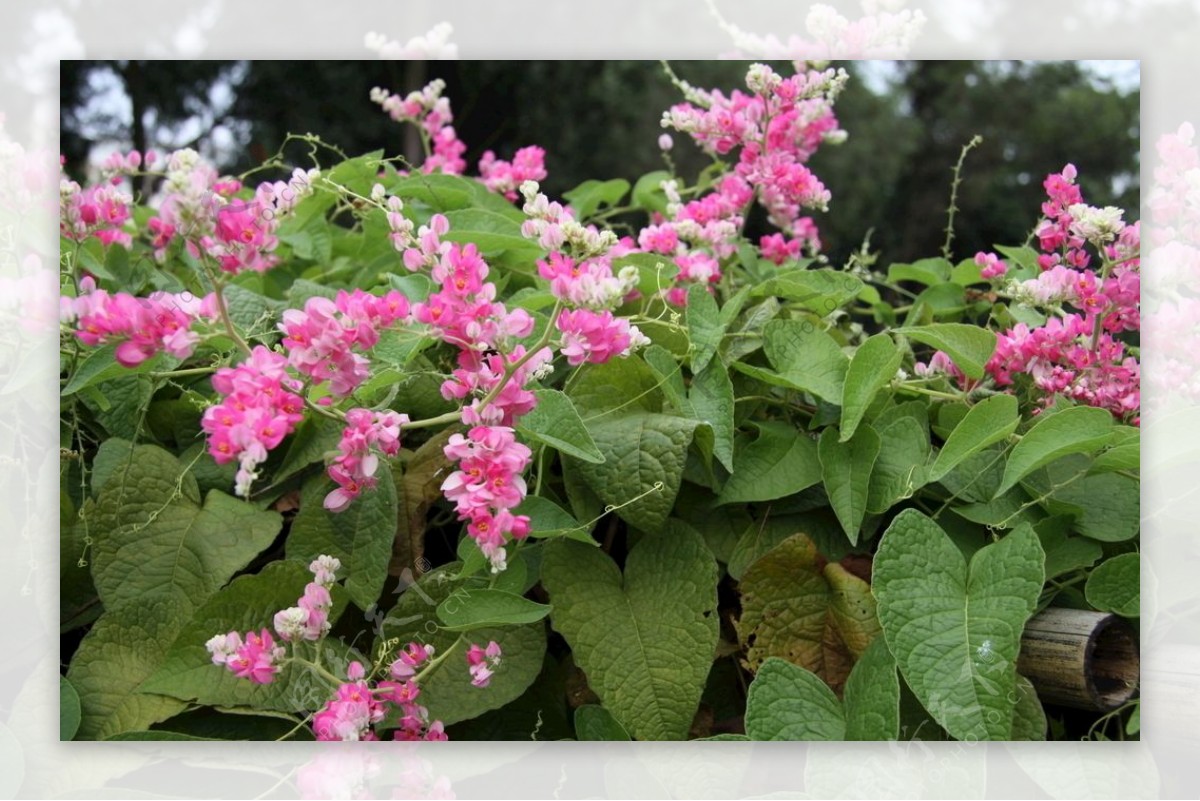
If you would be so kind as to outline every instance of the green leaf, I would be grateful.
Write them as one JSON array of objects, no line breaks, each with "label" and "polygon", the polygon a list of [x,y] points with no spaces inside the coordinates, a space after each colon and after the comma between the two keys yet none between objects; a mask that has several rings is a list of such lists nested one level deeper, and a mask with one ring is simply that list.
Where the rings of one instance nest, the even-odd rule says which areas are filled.
[{"label": "green leaf", "polygon": [[938,481],[964,460],[987,447],[1008,438],[1016,429],[1020,421],[1017,399],[1013,395],[999,394],[990,397],[973,406],[951,432],[929,472],[929,481]]},{"label": "green leaf", "polygon": [[602,463],[572,462],[571,466],[606,504],[613,505],[618,515],[635,527],[647,531],[657,531],[669,516],[681,483],[688,448],[696,426],[696,421],[662,414],[638,412],[618,417],[602,417],[589,422],[588,427],[599,451],[605,457]]},{"label": "green leaf", "polygon": [[842,442],[835,427],[826,428],[822,433],[817,445],[822,477],[831,505],[851,543],[857,544],[863,520],[866,514],[871,472],[881,448],[880,438],[870,426],[861,427],[849,441]]},{"label": "green leaf", "polygon": [[688,301],[685,313],[688,334],[692,347],[690,362],[693,374],[697,374],[701,372],[717,352],[725,331],[725,326],[721,323],[719,311],[716,301],[705,284],[695,283],[688,289]]},{"label": "green leaf", "polygon": [[1072,521],[1070,516],[1049,517],[1034,525],[1045,554],[1045,575],[1048,580],[1079,569],[1090,567],[1103,556],[1103,550],[1099,543],[1084,537],[1069,537]]},{"label": "green leaf", "polygon": [[912,416],[901,416],[880,427],[875,427],[881,442],[881,448],[870,473],[867,507],[868,513],[883,513],[900,500],[910,497],[927,482],[927,465],[931,450],[930,438],[926,427]]},{"label": "green leaf", "polygon": [[525,598],[520,595],[498,589],[476,588],[465,588],[460,592],[455,593],[437,606],[437,616],[447,631],[471,631],[487,627],[520,625],[534,623],[544,618],[551,611],[551,607]]},{"label": "green leaf", "polygon": [[627,741],[631,739],[628,733],[616,718],[601,705],[593,704],[585,704],[576,709],[574,719],[576,739],[580,741]]},{"label": "green leaf", "polygon": [[533,390],[538,402],[535,408],[518,422],[517,429],[524,437],[550,446],[563,453],[586,462],[602,463],[605,457],[598,449],[570,398],[558,390],[548,389]]},{"label": "green leaf", "polygon": [[320,415],[310,415],[299,424],[287,447],[283,460],[274,476],[274,480],[278,482],[290,477],[312,464],[323,461],[326,453],[335,451],[341,438],[344,426],[339,422]]},{"label": "green leaf", "polygon": [[[764,327],[764,349],[768,358],[777,371],[784,385],[812,393],[831,403],[841,404],[844,384],[849,361],[838,345],[827,332],[817,329],[811,322],[795,320],[773,320]],[[742,365],[734,364],[739,370]]]},{"label": "green leaf", "polygon": [[845,739],[846,723],[841,705],[829,687],[813,673],[779,658],[771,658],[763,663],[748,691],[745,722],[747,735],[755,741],[838,741]]},{"label": "green leaf", "polygon": [[529,495],[513,510],[514,514],[525,515],[530,518],[530,536],[534,538],[547,538],[563,536],[595,546],[600,546],[591,536],[590,531],[572,515],[550,500],[539,496]]},{"label": "green leaf", "polygon": [[1018,674],[1016,678],[1016,702],[1010,739],[1014,741],[1042,741],[1046,740],[1047,719],[1035,689],[1028,679]]},{"label": "green leaf", "polygon": [[911,281],[921,283],[927,286],[933,286],[951,280],[952,265],[945,258],[937,257],[923,259],[910,263],[895,263],[889,266],[887,273],[887,279],[889,283],[896,283],[902,281]]},{"label": "green leaf", "polygon": [[1105,444],[1112,428],[1112,415],[1107,410],[1088,406],[1076,406],[1041,417],[1023,436],[1010,452],[1000,486],[993,497],[1002,495],[1033,471],[1065,455],[1094,451]]},{"label": "green leaf", "polygon": [[223,297],[231,319],[239,328],[245,330],[254,327],[268,328],[275,312],[279,310],[283,304],[237,284],[230,284],[223,289]]},{"label": "green leaf", "polygon": [[968,377],[977,379],[983,377],[985,364],[991,357],[996,347],[996,334],[990,330],[973,325],[950,323],[940,323],[917,327],[903,327],[894,329],[893,333],[900,334],[945,352],[959,369]]},{"label": "green leaf", "polygon": [[160,354],[150,358],[133,368],[122,365],[115,358],[116,345],[106,345],[88,353],[80,363],[61,393],[64,398],[84,389],[115,378],[144,373],[163,368],[164,355]]},{"label": "green leaf", "polygon": [[516,251],[529,254],[528,262],[532,265],[538,256],[544,252],[537,243],[524,237],[521,232],[521,224],[512,218],[491,210],[480,208],[468,208],[448,211],[444,214],[450,224],[450,230],[441,238],[445,241],[474,244],[482,255],[489,258],[503,251]]},{"label": "green leaf", "polygon": [[633,189],[632,198],[633,202],[641,208],[651,212],[665,213],[668,203],[665,193],[661,187],[662,181],[672,179],[672,174],[664,170],[657,170],[642,175],[636,182]]},{"label": "green leaf", "polygon": [[892,656],[883,637],[876,637],[851,671],[844,690],[844,710],[846,722],[846,740],[863,741],[892,741],[898,739],[900,732],[900,684],[895,660]]},{"label": "green leaf", "polygon": [[323,507],[324,497],[336,486],[324,474],[318,474],[305,483],[301,494],[300,510],[292,522],[286,545],[286,557],[308,563],[324,553],[338,558],[343,566],[339,573],[352,600],[362,609],[368,609],[378,600],[387,576],[387,569],[396,535],[398,518],[396,488],[390,469],[386,463],[381,462],[376,472],[378,483],[374,489],[365,491],[343,512],[333,513]]},{"label": "green leaf", "polygon": [[79,727],[81,719],[81,708],[78,694],[70,682],[64,677],[60,676],[60,741],[69,741],[73,739]]},{"label": "green leaf", "polygon": [[272,542],[282,523],[278,513],[263,511],[216,491],[210,491],[201,507],[194,479],[184,472],[178,460],[159,447],[146,445],[135,448],[130,459],[102,486],[91,521],[93,536],[93,575],[103,603],[108,609],[128,601],[149,607],[163,599],[175,599],[186,609],[198,604]]},{"label": "green leaf", "polygon": [[1044,553],[1031,527],[1021,526],[1000,540],[979,550],[968,564],[954,543],[934,521],[915,509],[904,509],[893,521],[880,541],[873,563],[872,588],[878,603],[878,615],[889,647],[909,687],[936,721],[957,739],[1007,739],[1011,736],[1016,702],[1016,661],[1022,629],[1036,607],[1044,579]]},{"label": "green leaf", "polygon": [[1123,617],[1135,618],[1140,616],[1140,555],[1136,553],[1126,553],[1108,559],[1093,570],[1085,585],[1085,596],[1089,604],[1099,611],[1111,611]]},{"label": "green leaf", "polygon": [[[270,684],[261,685],[239,678],[222,666],[214,665],[204,644],[213,636],[235,630],[241,632],[271,629],[274,614],[279,610],[295,606],[312,577],[306,563],[285,560],[271,563],[258,574],[240,576],[205,602],[171,644],[160,666],[142,684],[142,691],[209,706],[244,707],[282,712],[303,712],[317,710],[328,700],[329,686],[314,674],[294,664],[285,666]],[[336,583],[330,589],[334,603],[328,619],[335,624],[346,606],[346,592]],[[336,653],[334,641],[325,641],[324,654]],[[345,660],[341,659],[333,672],[344,676]]]},{"label": "green leaf", "polygon": [[1140,469],[1140,443],[1135,441],[1118,445],[1110,448],[1096,456],[1089,470],[1089,474],[1095,474],[1118,471],[1136,471]]},{"label": "green leaf", "polygon": [[690,405],[689,416],[710,427],[713,434],[713,454],[728,471],[734,472],[735,403],[733,386],[726,367],[720,360],[715,359],[708,362],[707,366],[694,376],[688,395]]},{"label": "green leaf", "polygon": [[887,334],[876,334],[865,341],[856,351],[846,371],[841,402],[842,409],[840,441],[846,442],[853,436],[866,411],[878,392],[894,378],[903,356]]},{"label": "green leaf", "polygon": [[401,371],[409,366],[420,353],[434,344],[435,340],[418,327],[401,327],[382,331],[376,344],[371,350],[371,358],[381,366],[389,366]]},{"label": "green leaf", "polygon": [[630,411],[641,410],[651,412],[661,412],[663,398],[655,372],[639,357],[632,356],[622,359],[614,359],[603,364],[583,366],[568,395],[584,418],[585,425],[591,418],[600,419]]},{"label": "green leaf", "polygon": [[1140,530],[1140,482],[1127,476],[1115,473],[1087,474],[1089,462],[1087,457],[1075,454],[1059,459],[1044,468],[1031,474],[1022,483],[1039,501],[1042,508],[1053,515],[1069,515],[1073,517],[1075,532],[1102,542],[1122,542],[1136,537]]},{"label": "green leaf", "polygon": [[541,578],[553,605],[552,624],[566,639],[579,666],[604,705],[632,736],[640,740],[685,739],[704,688],[718,638],[716,581],[718,576],[716,562],[698,534],[682,527],[661,534],[650,530],[627,554],[624,575],[603,551],[560,539],[547,544]]},{"label": "green leaf", "polygon": [[630,189],[630,182],[619,178],[605,181],[590,179],[563,193],[563,197],[570,203],[577,220],[584,220],[590,217],[602,206],[616,206]]},{"label": "green leaf", "polygon": [[851,275],[826,268],[816,269],[801,268],[780,271],[757,286],[751,293],[753,297],[775,296],[800,305],[822,316],[828,315],[857,296],[863,287],[863,282]]},{"label": "green leaf", "polygon": [[411,174],[392,183],[388,189],[389,193],[394,194],[406,200],[413,199],[427,204],[436,212],[445,212],[470,206],[473,194],[472,181],[463,177],[435,173],[433,174]]},{"label": "green leaf", "polygon": [[732,475],[716,499],[716,505],[774,500],[792,495],[820,482],[822,478],[821,465],[817,455],[817,444],[804,433],[787,424],[779,422],[758,423],[759,435],[755,441],[735,451]]},{"label": "green leaf", "polygon": [[[546,650],[546,631],[544,622],[535,624],[478,629],[472,632],[470,640],[477,643],[496,641],[502,650],[501,662],[487,688],[477,688],[470,683],[462,650],[450,655],[443,667],[432,672],[422,684],[421,702],[428,708],[431,719],[440,719],[448,725],[477,717],[485,712],[502,707],[522,695],[541,671]],[[452,578],[460,569],[457,561],[423,574],[416,583],[407,586],[381,624],[376,646],[393,639],[401,646],[412,640],[434,646],[437,653],[445,653],[460,637],[459,633],[448,630],[440,624],[435,610],[446,600],[467,591],[463,583]]]}]

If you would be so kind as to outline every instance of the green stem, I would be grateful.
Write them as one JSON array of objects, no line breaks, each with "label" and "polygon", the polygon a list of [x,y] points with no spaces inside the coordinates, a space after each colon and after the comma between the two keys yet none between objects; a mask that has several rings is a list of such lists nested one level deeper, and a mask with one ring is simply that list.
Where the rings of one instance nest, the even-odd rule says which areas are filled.
[{"label": "green stem", "polygon": [[226,332],[243,353],[248,357],[252,351],[250,347],[237,331],[231,319],[223,294],[223,284],[208,266],[206,254],[201,250],[200,263],[205,274],[213,288],[219,315],[224,325]]},{"label": "green stem", "polygon": [[951,245],[954,238],[954,217],[958,209],[956,204],[958,188],[961,182],[961,172],[967,154],[975,147],[982,143],[983,138],[976,134],[961,150],[959,158],[953,171],[950,202],[948,209],[948,222],[945,230],[946,238],[942,250],[943,257],[948,260],[952,259]]},{"label": "green stem", "polygon": [[150,376],[155,379],[163,379],[192,376],[209,374],[215,372],[218,368],[215,366],[207,366],[160,372],[151,372]]},{"label": "green stem", "polygon": [[414,676],[412,680],[419,685],[426,677],[430,673],[446,659],[465,639],[466,634],[460,634],[458,638],[443,652],[439,655],[435,656],[425,667]]}]

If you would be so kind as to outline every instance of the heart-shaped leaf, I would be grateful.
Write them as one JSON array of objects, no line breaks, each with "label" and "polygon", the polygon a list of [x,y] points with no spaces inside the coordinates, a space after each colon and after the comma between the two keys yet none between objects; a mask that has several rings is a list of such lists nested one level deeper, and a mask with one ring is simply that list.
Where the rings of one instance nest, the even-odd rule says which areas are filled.
[{"label": "heart-shaped leaf", "polygon": [[623,574],[605,552],[567,539],[548,542],[542,564],[542,579],[553,607],[551,622],[570,644],[576,661],[603,704],[634,738],[642,740],[682,739],[687,735],[712,663],[718,635],[716,583],[718,566],[701,537],[686,526],[668,526],[664,531],[647,533],[628,555]]},{"label": "heart-shaped leaf", "polygon": [[950,538],[934,521],[915,509],[902,510],[883,535],[873,563],[872,588],[878,603],[879,619],[891,651],[908,685],[934,719],[956,738],[1007,740],[1011,736],[1016,698],[1016,661],[1022,629],[1035,609],[1044,579],[1044,554],[1033,528],[1023,524],[999,541],[979,549],[968,563]]}]

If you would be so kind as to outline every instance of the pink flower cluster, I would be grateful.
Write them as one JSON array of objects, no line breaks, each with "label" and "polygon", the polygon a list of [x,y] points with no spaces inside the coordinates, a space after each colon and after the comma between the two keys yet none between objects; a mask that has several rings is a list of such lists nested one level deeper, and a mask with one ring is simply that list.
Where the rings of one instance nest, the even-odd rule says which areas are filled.
[{"label": "pink flower cluster", "polygon": [[511,163],[497,158],[490,149],[483,154],[478,166],[480,178],[491,191],[502,194],[512,202],[518,198],[518,189],[525,180],[542,181],[548,176],[544,164],[545,150],[538,146],[528,146],[517,150]]},{"label": "pink flower cluster", "polygon": [[355,288],[353,292],[339,291],[334,300],[319,296],[308,299],[303,310],[291,309],[284,312],[278,328],[284,333],[283,344],[287,351],[287,361],[292,367],[318,384],[329,381],[331,391],[338,396],[348,395],[369,376],[369,361],[355,350],[368,350],[376,345],[381,330],[408,320],[409,308],[407,298],[395,289],[380,297]]},{"label": "pink flower cluster", "polygon": [[373,489],[378,481],[375,477],[379,462],[376,449],[389,458],[399,454],[401,426],[409,421],[408,416],[391,411],[373,412],[367,409],[355,408],[346,413],[346,425],[338,445],[338,454],[328,468],[328,475],[339,485],[324,499],[324,507],[332,512],[343,512],[364,489]]},{"label": "pink flower cluster", "polygon": [[[1067,165],[1062,172],[1048,176],[1044,183],[1048,198],[1041,208],[1046,216],[1036,229],[1043,254],[1037,259],[1042,271],[1037,278],[1009,284],[1008,291],[1016,302],[1046,308],[1050,312],[1044,325],[1032,328],[1022,323],[998,334],[996,350],[985,368],[998,387],[1014,385],[1018,376],[1027,376],[1047,406],[1057,395],[1111,411],[1115,416],[1136,424],[1140,413],[1140,365],[1136,358],[1126,355],[1125,346],[1113,335],[1140,329],[1140,225],[1125,225],[1118,208],[1093,209],[1083,203],[1074,165]],[[1000,277],[1007,266],[994,254],[980,253],[975,257],[984,278]],[[1087,245],[1095,247],[1103,265],[1100,275],[1089,268],[1093,260]],[[950,361],[939,353],[926,369],[925,373],[943,368]],[[967,384],[957,368],[944,370]],[[1075,311],[1065,310],[1068,303]]]},{"label": "pink flower cluster", "polygon": [[668,199],[667,216],[655,215],[651,225],[641,231],[636,242],[643,251],[671,256],[678,269],[677,284],[665,294],[673,305],[685,305],[689,284],[711,285],[721,279],[720,259],[733,255],[751,204],[756,199],[767,210],[769,221],[784,233],[763,237],[759,244],[764,257],[778,264],[799,258],[803,251],[815,252],[821,245],[813,218],[800,214],[804,208],[826,209],[831,194],[805,164],[822,142],[841,138],[832,103],[847,78],[843,72],[810,70],[785,79],[764,65],[754,64],[747,73],[748,94],[735,90],[728,98],[718,90],[707,92],[684,86],[689,101],[674,106],[663,115],[662,126],[687,133],[706,151],[720,157],[738,150],[738,160],[732,171],[716,182],[713,191],[684,203],[673,180],[662,184]]},{"label": "pink flower cluster", "polygon": [[76,337],[88,347],[119,341],[114,354],[119,364],[133,368],[161,351],[179,359],[184,359],[191,355],[200,338],[190,327],[197,319],[216,317],[213,295],[201,300],[187,293],[174,294],[159,291],[143,299],[124,293],[111,294],[98,288],[90,276],[80,281],[80,293],[76,298],[60,297],[60,319],[64,322],[77,322]]},{"label": "pink flower cluster", "polygon": [[[264,272],[277,264],[279,259],[273,254],[278,245],[276,233],[281,222],[300,200],[311,193],[311,183],[318,172],[296,169],[288,182],[264,182],[258,186],[252,199],[243,201],[235,198],[216,208],[212,235],[199,238],[199,246],[216,259],[224,272],[235,274],[248,270]],[[215,183],[214,190],[239,190],[241,184],[233,180],[227,188]]]},{"label": "pink flower cluster", "polygon": [[472,678],[472,684],[477,687],[487,687],[495,670],[500,665],[501,647],[494,641],[490,641],[485,648],[475,644],[471,644],[466,653],[466,658]]},{"label": "pink flower cluster", "polygon": [[980,274],[981,278],[988,280],[995,278],[1001,277],[1006,274],[1008,267],[995,253],[989,253],[980,251],[976,254],[974,258],[975,263],[981,267]]},{"label": "pink flower cluster", "polygon": [[458,468],[443,482],[441,489],[446,498],[454,502],[460,519],[467,523],[467,531],[490,562],[495,573],[506,568],[505,544],[508,536],[521,540],[528,535],[530,522],[528,516],[511,514],[524,498],[528,490],[522,475],[531,458],[531,449],[516,440],[513,428],[481,425],[471,429],[465,437],[461,434],[453,434],[444,449],[445,456],[457,463]]},{"label": "pink flower cluster", "polygon": [[60,230],[63,236],[78,242],[95,235],[106,247],[115,243],[128,248],[132,243],[132,235],[123,228],[131,218],[132,196],[119,186],[121,180],[119,176],[108,182],[91,187],[83,188],[76,182],[63,177],[60,183]]},{"label": "pink flower cluster", "polygon": [[245,635],[245,639],[236,631],[214,636],[205,644],[215,665],[224,665],[239,678],[246,678],[257,684],[270,684],[281,668],[281,663],[286,655],[286,650],[281,646],[277,646],[269,631],[264,628],[261,633],[249,632]]},{"label": "pink flower cluster", "polygon": [[[450,101],[442,95],[446,83],[438,78],[419,90],[402,97],[378,87],[371,89],[370,99],[379,105],[394,121],[413,124],[420,129],[427,145],[427,156],[420,168],[423,173],[465,174],[467,163],[463,157],[467,147],[459,138],[452,124],[453,118]],[[545,150],[538,146],[527,146],[517,150],[511,162],[499,159],[490,149],[484,153],[478,164],[479,179],[492,191],[502,194],[510,200],[517,200],[517,188],[526,180],[542,180],[547,176],[544,164]]]},{"label": "pink flower cluster", "polygon": [[279,611],[275,616],[273,623],[276,632],[285,642],[317,641],[326,635],[330,629],[328,617],[333,603],[329,588],[336,582],[336,573],[342,566],[336,557],[321,555],[308,566],[315,578],[306,587],[296,606]]},{"label": "pink flower cluster", "polygon": [[420,128],[430,144],[432,151],[420,168],[423,173],[439,172],[458,175],[466,170],[466,162],[462,157],[467,148],[458,138],[452,125],[453,117],[449,100],[441,95],[445,87],[445,82],[439,79],[430,83],[421,90],[412,92],[403,98],[378,87],[371,89],[370,99],[381,106],[395,121],[412,123]]},{"label": "pink flower cluster", "polygon": [[[446,740],[444,729],[440,721],[430,722],[427,709],[416,702],[420,692],[417,680],[417,669],[431,660],[433,647],[411,642],[390,665],[390,680],[380,681],[374,690],[366,678],[366,670],[359,661],[350,662],[346,669],[347,681],[339,685],[334,696],[313,717],[312,728],[318,740],[379,740],[372,727],[385,719],[388,703],[395,704],[401,712],[395,740]],[[276,633],[283,642],[319,641],[330,631],[329,614],[332,604],[330,589],[342,564],[333,556],[321,555],[309,565],[314,576],[295,607],[279,611],[273,620]],[[205,644],[214,664],[224,666],[240,678],[246,678],[257,684],[271,684],[286,661],[287,651],[265,627],[260,633],[250,632],[243,637],[237,630],[214,636]],[[484,658],[487,663],[483,670],[472,667],[471,674],[475,686],[486,686],[488,677],[499,661],[499,647],[492,643]]]},{"label": "pink flower cluster", "polygon": [[278,446],[303,418],[304,400],[297,394],[303,385],[287,373],[287,358],[260,345],[255,347],[249,357],[236,367],[218,369],[212,380],[213,387],[222,397],[221,402],[206,409],[200,422],[208,437],[208,450],[218,464],[225,464],[235,459],[239,462],[235,491],[238,496],[247,497],[252,483],[256,476],[255,467],[266,459],[268,452]]},{"label": "pink flower cluster", "polygon": [[430,720],[427,709],[417,701],[421,691],[416,679],[417,669],[431,660],[434,648],[411,641],[390,666],[390,680],[379,681],[374,691],[365,679],[366,672],[361,663],[351,662],[347,669],[348,682],[340,685],[335,696],[314,716],[313,729],[317,739],[324,741],[367,741],[380,739],[372,727],[386,717],[388,704],[394,704],[399,710],[399,724],[394,733],[394,740],[411,741],[443,741],[447,739],[442,722]]},{"label": "pink flower cluster", "polygon": [[577,366],[585,362],[604,363],[614,357],[628,355],[634,343],[634,336],[640,336],[640,332],[625,319],[616,317],[608,310],[598,312],[586,309],[569,310],[563,308],[556,321],[556,326],[563,336],[561,351],[570,365]]}]

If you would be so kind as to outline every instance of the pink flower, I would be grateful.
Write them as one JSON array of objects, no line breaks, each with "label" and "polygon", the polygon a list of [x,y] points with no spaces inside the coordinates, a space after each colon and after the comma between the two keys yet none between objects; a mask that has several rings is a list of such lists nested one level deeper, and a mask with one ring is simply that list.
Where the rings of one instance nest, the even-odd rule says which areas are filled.
[{"label": "pink flower", "polygon": [[487,687],[491,677],[500,664],[501,650],[499,645],[494,641],[490,641],[485,649],[476,644],[471,644],[466,653],[466,658],[472,678],[472,684],[477,687]]},{"label": "pink flower", "polygon": [[985,279],[990,279],[1002,276],[1007,272],[1007,266],[995,253],[986,253],[981,251],[976,254],[974,258],[975,263],[981,267],[980,276]]}]

